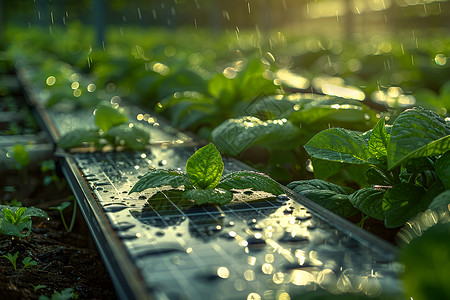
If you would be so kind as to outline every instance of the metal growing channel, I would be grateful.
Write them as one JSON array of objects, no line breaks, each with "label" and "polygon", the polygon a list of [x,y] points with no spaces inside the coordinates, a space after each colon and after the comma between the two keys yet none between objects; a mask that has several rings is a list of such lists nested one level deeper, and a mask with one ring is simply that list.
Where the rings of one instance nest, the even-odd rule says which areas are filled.
[{"label": "metal growing channel", "polygon": [[[400,270],[396,260],[394,247],[287,189],[285,195],[277,197],[248,190],[235,192],[234,201],[227,205],[198,207],[184,201],[176,190],[154,189],[129,195],[130,189],[149,168],[162,168],[183,169],[187,160],[200,145],[194,138],[174,129],[152,114],[148,114],[155,122],[141,121],[147,125],[151,133],[151,145],[145,152],[131,151],[94,152],[81,149],[65,152],[57,149],[63,172],[76,196],[82,212],[115,286],[118,297],[123,299],[289,299],[312,293],[331,295],[349,293],[377,296],[383,293],[396,293],[399,288],[398,277]],[[49,110],[41,105],[25,83],[30,102],[38,108],[41,122],[56,143],[58,136],[74,127],[91,122],[80,113],[68,113]],[[225,172],[249,168],[240,161],[225,160]],[[133,116],[146,113],[134,107],[130,107]]]}]

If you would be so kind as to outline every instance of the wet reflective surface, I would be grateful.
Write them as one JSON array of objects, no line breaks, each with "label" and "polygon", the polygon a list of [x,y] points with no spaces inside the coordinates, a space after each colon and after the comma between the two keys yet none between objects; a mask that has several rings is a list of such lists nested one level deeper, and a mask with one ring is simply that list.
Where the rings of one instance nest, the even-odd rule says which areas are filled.
[{"label": "wet reflective surface", "polygon": [[[248,190],[234,192],[234,199],[230,204],[220,207],[212,205],[200,207],[182,199],[180,191],[164,189],[150,189],[141,193],[127,194],[135,182],[150,168],[183,168],[188,158],[196,149],[188,147],[171,147],[167,148],[153,148],[151,152],[82,153],[73,155],[87,183],[93,191],[117,235],[142,275],[149,289],[160,299],[264,299],[290,299],[305,293],[324,292],[335,294],[354,293],[375,296],[398,291],[399,284],[397,279],[399,268],[392,253],[379,250],[368,242],[361,243],[322,219],[306,207],[287,196],[273,197]],[[237,162],[225,161],[225,167],[228,172],[243,168]]]}]

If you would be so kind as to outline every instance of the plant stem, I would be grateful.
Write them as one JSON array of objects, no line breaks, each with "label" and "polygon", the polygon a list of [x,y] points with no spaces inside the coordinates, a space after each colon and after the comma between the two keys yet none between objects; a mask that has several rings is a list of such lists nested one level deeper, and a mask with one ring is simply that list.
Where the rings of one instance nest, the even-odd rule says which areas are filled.
[{"label": "plant stem", "polygon": [[365,220],[369,218],[369,216],[363,214],[362,217],[361,221],[359,222],[358,222],[357,226],[361,228],[365,227],[364,226]]},{"label": "plant stem", "polygon": [[71,222],[69,228],[66,230],[69,232],[71,232],[74,226],[75,221],[76,217],[77,206],[77,202],[76,198],[74,198],[74,202],[72,216]]}]

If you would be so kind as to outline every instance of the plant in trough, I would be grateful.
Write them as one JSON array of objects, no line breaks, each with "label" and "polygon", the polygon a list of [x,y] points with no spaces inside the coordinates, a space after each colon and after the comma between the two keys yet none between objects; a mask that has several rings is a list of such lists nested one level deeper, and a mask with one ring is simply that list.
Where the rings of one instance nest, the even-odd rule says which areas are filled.
[{"label": "plant in trough", "polygon": [[[263,166],[255,166],[276,179],[287,183],[297,178],[307,178],[309,174],[306,169],[308,155],[300,146],[305,144],[314,134],[332,126],[337,126],[360,130],[366,130],[375,125],[377,120],[375,112],[360,101],[336,97],[322,96],[310,94],[293,94],[284,96],[269,96],[258,99],[245,109],[246,116],[226,120],[212,131],[211,136],[212,140],[221,152],[225,154],[236,156],[255,146],[264,148],[268,153],[267,162],[263,162]],[[358,181],[358,176],[353,176],[352,180]]]},{"label": "plant in trough", "polygon": [[93,144],[96,148],[101,149],[108,144],[114,147],[122,146],[130,148],[134,150],[143,150],[148,143],[150,139],[148,131],[141,127],[140,124],[128,123],[128,119],[122,108],[114,108],[114,107],[108,104],[100,104],[95,111],[95,122],[96,128],[84,129],[76,129],[62,136],[57,145],[62,148],[67,149],[79,146],[84,143]]},{"label": "plant in trough", "polygon": [[43,210],[33,207],[15,207],[3,205],[0,205],[0,233],[2,234],[9,235],[21,238],[27,236],[31,233],[31,228],[32,222],[31,217],[35,217],[48,218],[47,214]]},{"label": "plant in trough", "polygon": [[224,165],[220,153],[214,145],[211,143],[197,150],[188,160],[186,164],[186,172],[167,169],[153,169],[143,176],[133,187],[129,193],[140,192],[149,188],[156,188],[164,186],[170,186],[175,189],[184,186],[183,198],[194,200],[196,204],[201,205],[209,203],[223,205],[228,203],[234,198],[231,189],[252,189],[267,192],[276,195],[282,194],[283,190],[280,185],[265,174],[249,171],[243,171],[233,172],[223,176]]},{"label": "plant in trough", "polygon": [[254,99],[262,93],[269,94],[275,94],[278,87],[270,80],[264,77],[266,69],[259,58],[253,58],[246,63],[242,61],[235,62],[233,66],[226,68],[224,72],[215,74],[207,83],[207,91],[190,91],[178,92],[160,101],[154,109],[158,112],[163,112],[170,117],[173,125],[182,129],[196,130],[206,138],[207,138],[211,129],[215,127],[228,118],[241,115],[244,108]]},{"label": "plant in trough", "polygon": [[371,187],[355,190],[317,179],[291,182],[288,187],[299,193],[345,217],[353,215],[359,211],[370,217],[384,221],[386,227],[391,228],[399,227],[420,212],[428,209],[450,204],[449,190],[450,186],[450,124],[433,112],[422,108],[414,108],[402,112],[392,125],[386,125],[382,118],[373,129],[364,133],[338,128],[327,129],[317,134],[304,146],[307,152],[311,155],[315,172],[331,173],[348,164],[366,167],[365,179]]}]

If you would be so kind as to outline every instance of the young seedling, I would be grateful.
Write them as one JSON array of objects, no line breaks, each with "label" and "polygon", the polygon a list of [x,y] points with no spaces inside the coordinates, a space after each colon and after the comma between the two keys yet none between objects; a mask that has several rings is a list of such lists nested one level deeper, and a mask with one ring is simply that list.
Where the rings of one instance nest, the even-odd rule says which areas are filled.
[{"label": "young seedling", "polygon": [[88,129],[76,129],[62,136],[57,145],[62,148],[67,149],[79,146],[84,143],[93,144],[96,148],[101,149],[109,144],[115,147],[121,146],[130,148],[134,150],[144,150],[150,139],[149,133],[138,124],[128,123],[128,118],[121,108],[115,108],[108,104],[100,104],[95,111],[95,122],[96,128]]},{"label": "young seedling", "polygon": [[45,160],[41,162],[41,164],[40,169],[42,173],[50,173],[50,175],[48,175],[44,176],[43,180],[43,184],[46,186],[50,185],[53,182],[56,186],[58,190],[61,190],[64,186],[65,181],[61,180],[59,176],[57,175],[55,161],[51,159],[47,160]]},{"label": "young seedling", "polygon": [[38,290],[48,287],[45,285],[36,285],[36,286],[32,284],[31,284],[33,288],[34,293],[37,293]]},{"label": "young seedling", "polygon": [[78,299],[78,295],[79,296],[72,288],[68,288],[59,292],[55,290],[50,299],[49,297],[48,297],[44,295],[40,295],[38,299],[41,300],[61,300]]},{"label": "young seedling", "polygon": [[29,267],[31,268],[32,267],[37,266],[37,262],[30,257],[25,257],[22,262],[23,264],[22,270],[23,270]]},{"label": "young seedling", "polygon": [[68,226],[63,213],[65,209],[69,207],[72,204],[69,202],[64,202],[60,205],[55,207],[50,207],[50,209],[58,210],[60,214],[63,225],[65,228],[67,232],[71,232],[73,228],[75,221],[76,216],[77,202],[74,196],[69,196],[73,198],[74,205],[72,215],[71,221],[69,226]]},{"label": "young seedling", "polygon": [[262,191],[276,195],[282,194],[283,190],[279,184],[268,176],[264,174],[251,171],[241,171],[235,172],[222,176],[224,166],[221,155],[214,145],[211,143],[197,150],[188,160],[186,164],[186,172],[166,169],[153,169],[143,176],[133,187],[129,193],[140,192],[149,188],[155,188],[165,186],[170,186],[175,189],[179,187],[184,186],[183,198],[194,200],[197,205],[209,204],[214,204],[223,205],[228,203],[234,198],[231,189],[253,189],[257,191]]},{"label": "young seedling", "polygon": [[10,261],[14,268],[14,270],[17,270],[17,260],[19,253],[20,252],[16,252],[13,256],[11,253],[7,253],[6,255],[2,255],[2,257],[4,257],[8,259]]},{"label": "young seedling", "polygon": [[32,222],[31,217],[35,217],[48,218],[48,216],[45,212],[40,209],[33,207],[15,207],[3,205],[0,205],[0,233],[21,238],[30,235]]}]

